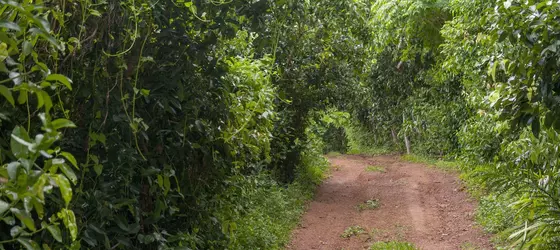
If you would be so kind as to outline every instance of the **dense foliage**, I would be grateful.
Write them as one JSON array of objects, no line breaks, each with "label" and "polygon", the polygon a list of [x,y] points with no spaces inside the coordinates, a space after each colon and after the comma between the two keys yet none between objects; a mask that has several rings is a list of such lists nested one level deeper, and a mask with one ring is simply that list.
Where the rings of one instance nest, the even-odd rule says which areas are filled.
[{"label": "dense foliage", "polygon": [[327,165],[321,154],[331,151],[356,153],[381,148],[463,160],[470,177],[493,194],[483,197],[479,217],[495,216],[482,223],[491,231],[508,233],[511,248],[553,249],[560,244],[560,178],[558,171],[560,133],[560,47],[560,3],[553,1],[521,0],[378,0],[374,1],[220,0],[101,0],[0,0],[0,247],[7,249],[113,248],[120,249],[262,249],[281,248]]},{"label": "dense foliage", "polygon": [[[493,193],[483,198],[478,216],[489,231],[507,233],[508,248],[537,249],[556,249],[560,244],[559,187],[558,162],[559,102],[559,28],[560,4],[555,1],[532,1],[503,0],[493,1],[472,0],[466,1],[450,0],[391,1],[381,0],[372,5],[372,28],[375,53],[369,54],[375,62],[358,104],[353,108],[354,120],[351,131],[366,130],[363,134],[373,139],[375,146],[402,150],[405,143],[409,151],[432,156],[461,159],[466,163],[464,169],[475,182]],[[363,145],[358,140],[350,141]]]},{"label": "dense foliage", "polygon": [[322,178],[327,163],[323,156],[323,130],[342,128],[320,110],[339,105],[352,94],[352,87],[360,76],[364,51],[366,16],[355,22],[365,4],[359,1],[233,1],[137,0],[115,1],[65,0],[0,0],[0,147],[0,247],[36,249],[86,248],[109,249],[163,249],[179,247],[190,249],[261,249],[280,248],[285,242],[313,188]]}]

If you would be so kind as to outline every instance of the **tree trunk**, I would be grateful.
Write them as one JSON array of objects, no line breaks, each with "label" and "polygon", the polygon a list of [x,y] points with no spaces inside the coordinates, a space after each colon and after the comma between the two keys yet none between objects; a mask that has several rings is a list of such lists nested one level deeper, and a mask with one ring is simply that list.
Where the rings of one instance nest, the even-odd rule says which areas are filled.
[{"label": "tree trunk", "polygon": [[411,154],[410,143],[410,142],[407,135],[405,133],[405,138],[404,136],[406,148],[407,152],[407,154]]},{"label": "tree trunk", "polygon": [[391,129],[392,138],[395,145],[398,145],[398,139],[394,129]]}]

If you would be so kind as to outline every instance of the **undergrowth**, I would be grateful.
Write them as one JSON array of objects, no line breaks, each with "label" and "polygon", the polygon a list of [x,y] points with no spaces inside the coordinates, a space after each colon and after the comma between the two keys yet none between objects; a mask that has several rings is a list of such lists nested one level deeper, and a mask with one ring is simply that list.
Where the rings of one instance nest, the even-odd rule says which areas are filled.
[{"label": "undergrowth", "polygon": [[312,152],[304,152],[302,165],[299,169],[295,182],[286,186],[280,185],[266,174],[262,174],[252,178],[244,178],[235,182],[232,189],[221,197],[230,197],[229,202],[216,215],[221,221],[225,221],[223,231],[229,235],[229,248],[234,249],[282,249],[289,240],[290,233],[297,224],[305,209],[306,203],[312,199],[315,187],[322,181],[329,166],[327,161],[324,157]]},{"label": "undergrowth", "polygon": [[334,157],[342,155],[340,152],[330,151],[332,152],[329,152],[325,155],[329,157]]},{"label": "undergrowth", "polygon": [[407,154],[402,156],[403,160],[411,162],[428,164],[428,165],[437,167],[438,168],[444,170],[459,170],[460,166],[458,162],[441,159],[436,159],[429,157],[428,157],[421,155],[411,154]]},{"label": "undergrowth", "polygon": [[296,183],[292,184],[287,187],[281,187],[276,182],[260,184],[263,185],[254,189],[250,188],[246,188],[244,195],[251,201],[251,205],[247,212],[233,218],[228,224],[231,230],[230,236],[231,240],[230,247],[233,249],[280,249],[288,242],[289,238],[290,232],[298,222],[301,215],[304,211],[304,206],[307,201],[312,198],[312,189],[300,183]]}]

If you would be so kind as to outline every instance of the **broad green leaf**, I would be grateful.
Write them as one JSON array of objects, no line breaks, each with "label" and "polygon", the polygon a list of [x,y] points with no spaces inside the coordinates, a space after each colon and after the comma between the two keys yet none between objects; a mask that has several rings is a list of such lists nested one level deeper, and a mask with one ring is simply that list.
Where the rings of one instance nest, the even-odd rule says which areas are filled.
[{"label": "broad green leaf", "polygon": [[164,179],[164,184],[163,182],[164,188],[164,195],[167,195],[170,189],[170,181],[168,176],[165,176]]},{"label": "broad green leaf", "polygon": [[90,8],[89,13],[94,16],[101,17],[101,13],[97,10],[93,9],[91,9]]},{"label": "broad green leaf", "polygon": [[77,169],[78,169],[77,161],[76,161],[75,157],[71,154],[67,152],[61,152],[60,155],[64,157]]},{"label": "broad green leaf", "polygon": [[31,216],[26,212],[22,210],[15,208],[11,208],[10,211],[28,228],[33,231],[36,231],[36,228],[33,220]]},{"label": "broad green leaf", "polygon": [[39,219],[43,219],[44,215],[44,207],[40,200],[37,198],[33,198],[31,201],[32,204],[39,218]]},{"label": "broad green leaf", "polygon": [[46,112],[48,113],[52,107],[53,107],[51,98],[47,92],[46,91],[42,91],[43,98],[45,109]]},{"label": "broad green leaf", "polygon": [[105,134],[101,133],[99,134],[98,135],[97,140],[103,144],[104,145],[106,145],[106,138]]},{"label": "broad green leaf", "polygon": [[146,89],[141,89],[141,91],[140,91],[143,96],[149,96],[150,94],[150,90]]},{"label": "broad green leaf", "polygon": [[32,49],[32,44],[28,41],[24,41],[22,45],[23,53],[23,55],[28,56],[30,53],[31,55]]},{"label": "broad green leaf", "polygon": [[[28,94],[27,90],[21,90],[18,97],[17,102],[18,100],[18,104],[23,104],[27,103],[28,99]],[[16,80],[19,82],[21,82],[21,78],[18,78],[14,80],[14,82],[16,82]],[[15,83],[15,84],[16,85],[20,84],[19,83]]]},{"label": "broad green leaf", "polygon": [[103,169],[103,165],[99,164],[95,164],[94,167],[94,171],[96,172],[97,176],[101,175]]},{"label": "broad green leaf", "polygon": [[61,193],[66,205],[68,206],[72,198],[72,189],[70,183],[67,178],[63,175],[60,174],[55,177],[55,180],[60,189]]},{"label": "broad green leaf", "polygon": [[497,90],[496,90],[492,92],[491,93],[488,98],[489,102],[490,102],[490,106],[493,107],[497,104],[500,99],[500,92]]},{"label": "broad green leaf", "polygon": [[92,154],[91,153],[90,158],[91,160],[97,164],[98,162],[99,164],[99,159],[96,155]]},{"label": "broad green leaf", "polygon": [[14,30],[19,31],[22,29],[16,23],[7,21],[6,20],[2,20],[1,22],[0,20],[0,28],[5,28]]},{"label": "broad green leaf", "polygon": [[2,63],[2,72],[6,72],[5,73],[9,72],[6,67],[4,63],[3,65],[5,59],[9,56],[9,53],[7,48],[7,44],[3,42],[1,42],[0,45],[0,63]]},{"label": "broad green leaf", "polygon": [[72,240],[76,240],[77,236],[78,230],[74,213],[72,210],[64,209],[62,209],[58,216],[62,219],[65,226],[70,232],[72,237]]},{"label": "broad green leaf", "polygon": [[47,76],[46,80],[49,81],[57,81],[61,83],[66,86],[69,90],[72,90],[72,82],[70,79],[63,75],[59,74],[52,74],[48,76]]},{"label": "broad green leaf", "polygon": [[0,200],[0,214],[2,214],[9,209],[10,206],[9,203],[6,202],[2,200]]},{"label": "broad green leaf", "polygon": [[66,164],[64,163],[60,165],[59,166],[62,171],[70,181],[72,181],[73,184],[76,184],[77,182],[77,177],[73,170]]},{"label": "broad green leaf", "polygon": [[39,109],[44,105],[44,101],[43,94],[41,92],[43,91],[35,91],[35,92],[37,99],[37,109]]},{"label": "broad green leaf", "polygon": [[162,189],[164,188],[163,185],[163,176],[161,175],[157,175],[157,182],[160,188]]},{"label": "broad green leaf", "polygon": [[6,73],[10,72],[9,71],[2,59],[2,55],[0,53],[0,72]]},{"label": "broad green leaf", "polygon": [[9,175],[10,180],[15,180],[17,177],[18,170],[21,165],[21,163],[17,162],[12,162],[8,164],[7,167],[8,177]]},{"label": "broad green leaf", "polygon": [[28,250],[41,250],[40,246],[34,241],[30,239],[21,237],[16,240],[21,244]]},{"label": "broad green leaf", "polygon": [[76,126],[72,121],[62,118],[52,121],[51,125],[53,128],[53,129],[57,130],[61,128],[76,128]]},{"label": "broad green leaf", "polygon": [[24,128],[20,126],[16,126],[12,132],[12,137],[10,143],[11,150],[15,157],[20,158],[26,157],[28,155],[29,151],[28,147],[30,143],[29,143],[31,140],[27,132]]},{"label": "broad green leaf", "polygon": [[15,107],[15,102],[11,92],[6,86],[0,85],[0,94],[5,97],[7,101],[14,107]]},{"label": "broad green leaf", "polygon": [[40,176],[33,186],[33,191],[41,201],[43,201],[45,200],[44,195],[44,188],[47,183],[49,178],[48,175],[44,174]]},{"label": "broad green leaf", "polygon": [[62,242],[62,238],[61,231],[58,225],[49,225],[47,228],[48,231],[50,232],[54,239],[58,241],[58,242]]}]

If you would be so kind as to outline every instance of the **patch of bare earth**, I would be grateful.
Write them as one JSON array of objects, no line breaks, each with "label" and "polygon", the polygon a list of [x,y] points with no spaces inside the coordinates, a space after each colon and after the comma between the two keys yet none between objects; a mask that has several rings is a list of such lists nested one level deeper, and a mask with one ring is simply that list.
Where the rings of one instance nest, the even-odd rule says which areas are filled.
[{"label": "patch of bare earth", "polygon": [[[474,214],[476,203],[465,193],[456,174],[429,167],[422,164],[410,163],[401,161],[398,156],[388,156],[370,157],[345,155],[330,158],[333,168],[332,175],[318,188],[315,198],[304,215],[299,227],[295,230],[287,249],[299,250],[316,249],[367,249],[373,242],[394,240],[410,242],[421,249],[432,250],[460,249],[465,245],[476,246],[480,249],[493,249],[488,235],[475,225]],[[351,226],[359,226],[365,229],[366,233],[347,238],[340,237],[344,230]],[[360,211],[355,207],[359,204],[371,199],[378,199],[380,205],[377,209]],[[364,169],[370,165],[385,167],[386,172],[369,172]]]}]

